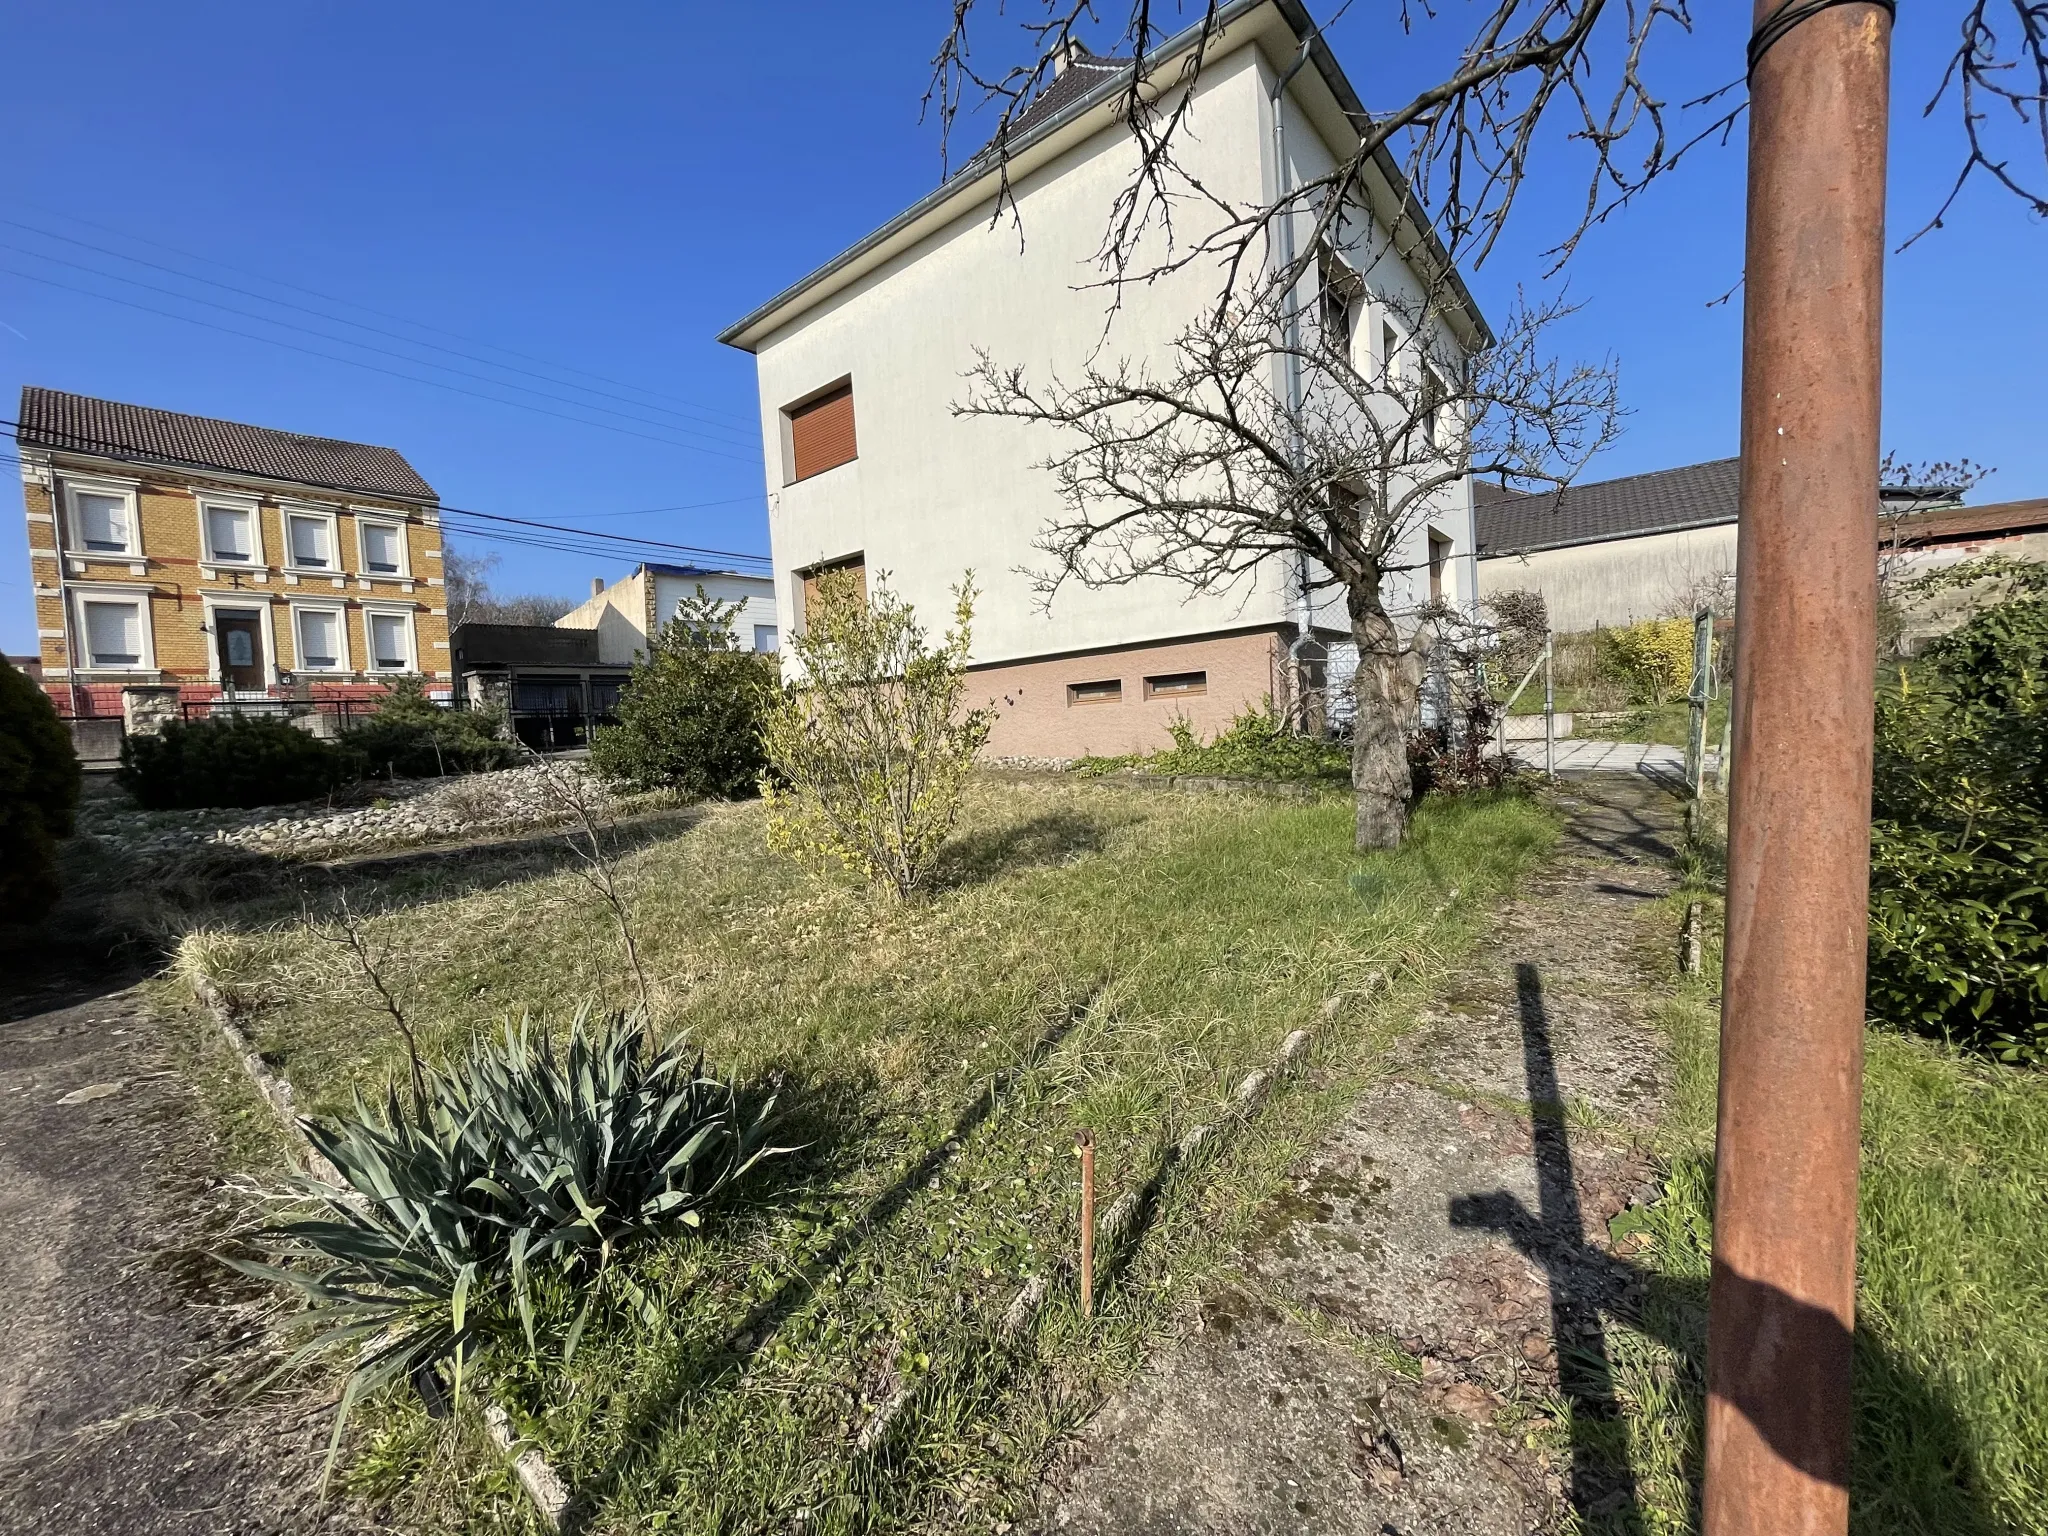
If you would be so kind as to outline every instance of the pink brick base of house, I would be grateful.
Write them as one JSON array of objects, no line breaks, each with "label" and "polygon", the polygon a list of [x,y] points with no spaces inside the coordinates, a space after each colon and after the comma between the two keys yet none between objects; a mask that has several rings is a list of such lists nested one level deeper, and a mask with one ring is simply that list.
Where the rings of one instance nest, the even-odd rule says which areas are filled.
[{"label": "pink brick base of house", "polygon": [[[967,703],[993,703],[998,715],[984,755],[993,758],[1068,758],[1150,751],[1171,745],[1169,727],[1176,718],[1186,718],[1205,740],[1227,727],[1235,716],[1283,693],[1287,648],[1282,632],[1269,628],[974,667],[968,675]],[[1200,691],[1188,691],[1189,674],[1201,674]]]}]

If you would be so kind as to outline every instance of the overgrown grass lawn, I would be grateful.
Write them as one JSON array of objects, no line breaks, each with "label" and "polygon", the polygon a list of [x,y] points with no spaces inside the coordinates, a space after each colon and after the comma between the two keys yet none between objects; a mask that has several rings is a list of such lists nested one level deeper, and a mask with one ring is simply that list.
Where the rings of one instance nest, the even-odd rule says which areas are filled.
[{"label": "overgrown grass lawn", "polygon": [[[1348,800],[1303,805],[1064,782],[977,784],[941,891],[903,907],[764,853],[758,806],[716,807],[688,830],[627,854],[621,872],[666,1029],[685,1029],[743,1083],[780,1082],[797,1155],[769,1167],[706,1222],[634,1258],[660,1314],[651,1324],[620,1311],[594,1324],[571,1364],[493,1362],[500,1389],[592,1509],[591,1530],[900,1529],[1012,1519],[1054,1443],[1139,1364],[1201,1279],[1246,1232],[1258,1205],[1370,1077],[1378,1048],[1554,834],[1548,813],[1517,797],[1425,805],[1403,850],[1362,860],[1351,852]],[[440,1054],[525,1009],[559,1026],[584,999],[624,1006],[633,996],[610,919],[572,872],[442,898],[418,879],[370,928],[402,1000]],[[259,1042],[320,1111],[381,1083],[400,1058],[336,947],[284,928],[214,941],[212,963],[261,1008]],[[1163,1177],[1137,1242],[1103,1251],[1100,1308],[1088,1324],[1061,1269],[1076,1244],[1076,1130],[1095,1131],[1102,1204],[1156,1180],[1185,1130],[1224,1117],[1234,1086],[1301,1026],[1317,1030],[1315,1050],[1246,1129]],[[444,1436],[407,1400],[367,1415],[350,1476],[422,1528],[500,1529],[525,1517],[478,1468],[471,1436]],[[1012,1340],[998,1326],[1019,1286],[1038,1274],[1059,1280],[1036,1325]],[[919,1389],[885,1434],[863,1448],[862,1429],[906,1383]]]},{"label": "overgrown grass lawn", "polygon": [[[2048,1536],[2048,1202],[2048,1074],[1990,1063],[1915,1037],[1875,1028],[1866,1036],[1851,1528],[1869,1536]],[[1712,1206],[1711,1174],[1718,1012],[1713,984],[1705,978],[1683,985],[1663,1010],[1677,1052],[1678,1092],[1664,1147],[1671,1172],[1666,1198],[1652,1209],[1654,1247],[1642,1260],[1663,1283],[1651,1285],[1650,1335],[1618,1329],[1616,1379],[1646,1522],[1652,1531],[1695,1530]]]}]

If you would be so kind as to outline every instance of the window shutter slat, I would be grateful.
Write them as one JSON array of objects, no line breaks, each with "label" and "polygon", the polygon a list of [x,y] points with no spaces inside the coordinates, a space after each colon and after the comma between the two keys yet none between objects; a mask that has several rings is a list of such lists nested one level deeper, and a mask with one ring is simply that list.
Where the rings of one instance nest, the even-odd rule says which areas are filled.
[{"label": "window shutter slat", "polygon": [[792,480],[801,480],[856,459],[857,451],[852,388],[848,385],[789,412],[792,459]]}]

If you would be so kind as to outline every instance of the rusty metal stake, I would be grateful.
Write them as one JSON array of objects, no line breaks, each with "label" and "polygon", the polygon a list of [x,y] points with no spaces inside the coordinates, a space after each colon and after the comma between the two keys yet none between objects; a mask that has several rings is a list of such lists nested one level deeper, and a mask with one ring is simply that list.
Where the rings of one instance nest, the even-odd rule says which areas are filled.
[{"label": "rusty metal stake", "polygon": [[1846,1529],[1874,690],[1876,514],[1890,15],[1884,4],[1757,0],[1756,25],[1770,44],[1752,58],[1742,414],[1738,624],[1703,1512],[1706,1536],[1837,1536]]},{"label": "rusty metal stake", "polygon": [[1092,1131],[1084,1128],[1078,1132],[1076,1141],[1081,1163],[1081,1193],[1079,1281],[1083,1317],[1092,1318],[1094,1285],[1095,1193],[1095,1147]]}]

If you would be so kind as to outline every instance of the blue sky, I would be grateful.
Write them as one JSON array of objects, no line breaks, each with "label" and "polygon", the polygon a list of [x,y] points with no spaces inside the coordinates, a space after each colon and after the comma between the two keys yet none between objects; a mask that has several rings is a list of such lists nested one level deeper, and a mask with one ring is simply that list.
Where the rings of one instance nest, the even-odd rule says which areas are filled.
[{"label": "blue sky", "polygon": [[[0,31],[11,66],[0,112],[9,149],[0,170],[0,400],[11,410],[22,382],[400,447],[451,505],[719,548],[766,552],[750,358],[715,345],[716,330],[920,196],[940,174],[936,128],[919,122],[919,97],[950,6],[939,4],[660,5],[206,3],[186,6],[3,0]],[[1569,278],[1583,309],[1560,340],[1567,354],[1615,354],[1634,415],[1595,475],[1624,474],[1735,452],[1740,307],[1707,307],[1740,278],[1742,174],[1740,134],[1589,239]],[[1890,262],[1886,441],[1911,457],[1972,457],[2001,470],[1975,500],[2048,494],[2040,359],[2048,353],[2048,230],[1985,188],[1969,193],[1948,228]],[[1902,7],[1891,220],[1900,234],[1935,208],[1956,160],[1955,129],[1919,119],[1950,5]],[[1369,105],[1386,105],[1426,64],[1430,41],[1400,42],[1389,4],[1359,2],[1332,29],[1332,41]],[[1675,101],[1740,73],[1740,6],[1709,5],[1696,38],[1667,42],[1659,81]],[[1558,227],[1549,209],[1580,189],[1558,172],[1532,186],[1524,223],[1474,280],[1483,303],[1503,307]],[[574,594],[629,562],[506,546],[500,585]],[[0,537],[0,646],[34,649],[22,524],[10,516]]]}]

